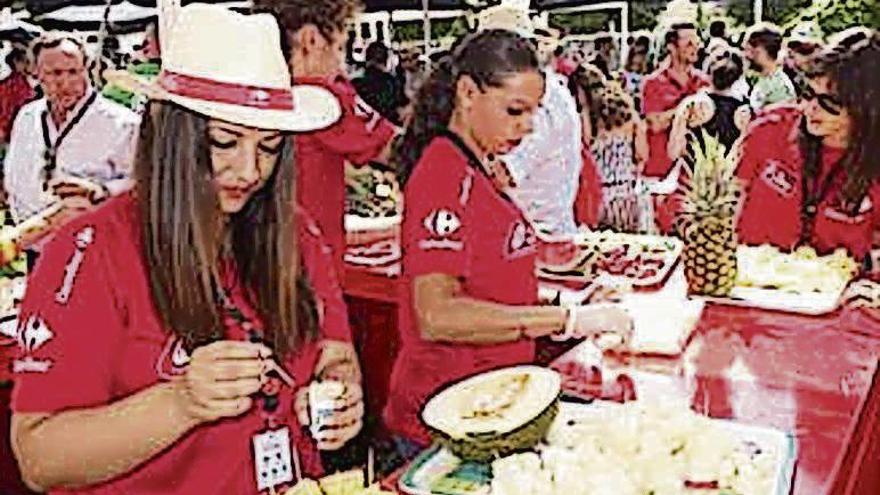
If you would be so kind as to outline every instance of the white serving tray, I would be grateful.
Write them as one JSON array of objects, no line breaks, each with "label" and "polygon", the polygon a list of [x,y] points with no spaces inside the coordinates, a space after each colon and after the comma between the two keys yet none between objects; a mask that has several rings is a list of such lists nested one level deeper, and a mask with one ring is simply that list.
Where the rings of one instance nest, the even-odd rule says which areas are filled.
[{"label": "white serving tray", "polygon": [[[605,280],[614,284],[619,284],[623,283],[642,288],[657,287],[664,283],[672,271],[677,265],[682,253],[684,246],[680,239],[673,237],[603,232],[580,232],[574,239],[574,243],[579,246],[592,246],[600,243],[606,246],[618,246],[624,244],[633,244],[651,246],[670,246],[671,250],[667,252],[663,266],[654,277],[639,279],[622,275],[613,275],[603,272],[598,273]],[[562,282],[576,280],[586,280],[593,276],[589,274],[575,277],[551,275],[538,267],[538,277],[545,280]]]},{"label": "white serving tray", "polygon": [[815,316],[825,315],[836,311],[841,305],[845,288],[834,292],[811,293],[803,294],[775,290],[736,286],[732,290],[729,297],[696,296],[712,303],[733,306],[746,307],[774,311]]},{"label": "white serving tray", "polygon": [[[770,493],[753,495],[790,495],[797,458],[797,446],[795,438],[790,434],[774,429],[738,423],[733,421],[715,420],[719,426],[744,443],[750,443],[766,448],[772,447],[783,454],[776,465],[776,485]],[[437,480],[453,473],[454,458],[449,453],[436,447],[432,447],[418,457],[399,480],[398,487],[404,493],[411,495],[491,495],[491,490],[488,481],[470,491],[438,493],[433,491],[426,486],[432,483],[428,480]],[[555,423],[559,424],[570,421],[605,421],[608,417],[616,414],[621,405],[612,402],[596,401],[590,404],[562,402]],[[698,489],[692,493],[701,493]]]},{"label": "white serving tray", "polygon": [[369,218],[356,215],[350,215],[346,214],[344,218],[344,224],[346,232],[356,232],[377,231],[388,230],[401,224],[402,220],[402,216],[398,215],[387,217]]}]

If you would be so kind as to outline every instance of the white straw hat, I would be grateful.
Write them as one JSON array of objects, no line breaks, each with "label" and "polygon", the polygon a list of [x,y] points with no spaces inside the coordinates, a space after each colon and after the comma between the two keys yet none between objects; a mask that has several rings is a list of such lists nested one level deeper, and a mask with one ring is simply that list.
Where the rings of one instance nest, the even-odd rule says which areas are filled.
[{"label": "white straw hat", "polygon": [[179,9],[164,38],[161,73],[155,82],[148,82],[126,71],[111,71],[106,74],[107,79],[119,85],[145,94],[152,99],[171,101],[196,112],[210,117],[255,128],[303,132],[325,128],[337,121],[342,113],[339,104],[330,91],[316,86],[292,85],[289,69],[281,49],[280,34],[277,22],[270,14],[241,15],[222,6],[194,3]]},{"label": "white straw hat", "polygon": [[514,32],[525,38],[534,38],[534,26],[526,10],[510,5],[503,4],[484,9],[478,13],[477,18],[478,28],[482,31],[499,29]]}]

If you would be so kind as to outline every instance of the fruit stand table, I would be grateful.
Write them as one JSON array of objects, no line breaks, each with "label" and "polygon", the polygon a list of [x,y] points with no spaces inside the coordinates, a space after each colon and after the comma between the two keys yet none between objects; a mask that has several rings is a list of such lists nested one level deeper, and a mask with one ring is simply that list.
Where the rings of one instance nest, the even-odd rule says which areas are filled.
[{"label": "fruit stand table", "polygon": [[[607,374],[626,373],[634,379],[639,396],[676,397],[690,402],[697,411],[707,411],[712,417],[727,418],[776,428],[794,433],[798,442],[798,463],[793,492],[797,495],[832,494],[880,494],[880,471],[876,467],[880,454],[880,372],[880,323],[859,310],[845,309],[819,318],[708,304],[683,355],[679,358],[606,356],[604,366]],[[351,305],[354,328],[364,363],[368,390],[374,390],[371,407],[381,409],[397,344],[395,303],[398,286],[396,277],[377,273],[375,268],[349,266],[343,280]],[[573,360],[574,350],[557,361]]]},{"label": "fruit stand table", "polygon": [[[641,398],[656,397],[689,401],[694,409],[714,417],[771,427],[794,433],[798,442],[798,464],[794,487],[794,494],[857,493],[880,493],[876,471],[878,431],[876,416],[880,395],[875,382],[878,372],[877,354],[880,349],[880,326],[860,313],[848,310],[823,318],[808,318],[737,308],[709,306],[704,313],[697,330],[681,359],[606,357],[602,367],[605,374],[627,373],[631,377]],[[577,351],[559,357],[557,363],[577,358]],[[863,331],[872,327],[878,331],[874,336]]]}]

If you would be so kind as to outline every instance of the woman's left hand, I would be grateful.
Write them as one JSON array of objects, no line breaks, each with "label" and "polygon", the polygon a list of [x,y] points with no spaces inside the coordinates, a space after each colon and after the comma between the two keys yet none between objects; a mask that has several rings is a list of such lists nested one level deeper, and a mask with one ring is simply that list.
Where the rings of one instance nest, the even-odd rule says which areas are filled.
[{"label": "woman's left hand", "polygon": [[[364,406],[362,389],[358,383],[344,383],[343,393],[332,402],[333,413],[323,418],[318,428],[311,427],[312,436],[315,440],[318,450],[331,451],[340,449],[348,442],[358,435],[363,426]],[[296,395],[294,407],[300,423],[304,426],[312,426],[312,413],[310,405],[310,391],[313,387],[309,386],[300,388]]]},{"label": "woman's left hand", "polygon": [[357,351],[352,343],[333,340],[324,340],[321,344],[321,352],[313,375],[322,380],[333,380],[348,383],[361,383],[362,377]]}]

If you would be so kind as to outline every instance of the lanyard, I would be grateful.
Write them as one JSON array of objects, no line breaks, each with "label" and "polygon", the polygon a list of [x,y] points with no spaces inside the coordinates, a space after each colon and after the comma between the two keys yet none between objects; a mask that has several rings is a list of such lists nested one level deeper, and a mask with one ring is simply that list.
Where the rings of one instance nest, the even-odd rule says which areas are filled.
[{"label": "lanyard", "polygon": [[57,164],[57,153],[62,143],[71,131],[82,119],[97,97],[97,92],[92,92],[88,99],[77,112],[67,125],[62,129],[54,143],[51,140],[49,130],[49,113],[48,108],[44,110],[41,117],[42,129],[42,135],[45,147],[44,162],[44,190],[49,190],[48,183],[51,179]]},{"label": "lanyard", "polygon": [[[217,291],[217,298],[223,308],[224,316],[231,319],[245,331],[251,343],[263,343],[263,328],[254,320],[246,316],[239,306],[234,302],[232,296],[225,287]],[[279,395],[283,382],[276,370],[269,370],[267,374],[267,382],[256,395],[258,400],[261,404],[261,414],[269,429],[278,427],[276,414],[279,404]]]},{"label": "lanyard", "polygon": [[801,213],[801,244],[809,244],[812,238],[814,228],[819,206],[826,198],[830,190],[834,183],[844,171],[844,165],[843,160],[839,160],[827,174],[824,181],[817,187],[818,178],[812,178],[807,176],[807,174],[802,172],[802,187],[803,197]]}]

